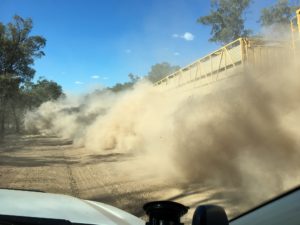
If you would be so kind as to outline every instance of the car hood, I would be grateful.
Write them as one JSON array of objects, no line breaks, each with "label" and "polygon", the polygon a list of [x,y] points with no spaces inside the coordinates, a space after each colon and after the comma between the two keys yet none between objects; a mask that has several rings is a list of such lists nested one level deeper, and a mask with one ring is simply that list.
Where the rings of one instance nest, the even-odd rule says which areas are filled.
[{"label": "car hood", "polygon": [[37,192],[16,190],[0,189],[0,215],[8,215],[43,218],[60,219],[68,220],[73,223],[99,224],[104,225],[145,225],[144,221],[124,211],[102,203],[91,201],[83,200],[70,196],[59,194],[54,194]]}]

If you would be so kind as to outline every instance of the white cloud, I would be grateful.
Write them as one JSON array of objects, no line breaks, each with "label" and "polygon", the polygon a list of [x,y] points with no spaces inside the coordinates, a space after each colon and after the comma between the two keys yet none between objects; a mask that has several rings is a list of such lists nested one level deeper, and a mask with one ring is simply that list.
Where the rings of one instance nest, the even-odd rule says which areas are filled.
[{"label": "white cloud", "polygon": [[173,52],[174,56],[179,56],[181,54],[178,52],[174,52],[174,54]]},{"label": "white cloud", "polygon": [[127,49],[126,48],[125,53],[129,54],[133,51],[131,49]]},{"label": "white cloud", "polygon": [[181,35],[175,34],[172,35],[173,38],[181,38],[187,41],[191,41],[194,40],[195,36],[191,33],[189,32],[185,32],[185,33]]},{"label": "white cloud", "polygon": [[93,79],[98,79],[107,80],[110,78],[106,76],[104,76],[94,75],[90,77]]},{"label": "white cloud", "polygon": [[187,41],[191,41],[194,40],[194,35],[193,34],[189,32],[185,32],[181,37]]},{"label": "white cloud", "polygon": [[75,81],[74,83],[78,85],[80,85],[84,83],[80,81],[79,81]]}]

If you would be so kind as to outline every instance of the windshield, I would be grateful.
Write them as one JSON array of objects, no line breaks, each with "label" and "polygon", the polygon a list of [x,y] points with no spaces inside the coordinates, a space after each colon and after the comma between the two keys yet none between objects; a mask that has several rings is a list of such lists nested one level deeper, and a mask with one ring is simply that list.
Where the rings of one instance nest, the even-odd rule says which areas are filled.
[{"label": "windshield", "polygon": [[177,201],[191,208],[185,219],[189,221],[195,208],[201,204],[217,204],[223,206],[231,218],[299,184],[300,147],[299,138],[299,90],[300,18],[296,11],[300,6],[299,1],[220,0],[202,1],[189,0],[113,1],[80,0],[72,1],[33,1],[5,0],[0,2],[0,188],[30,190],[64,194],[84,199],[105,203],[124,210],[138,217],[145,216],[142,205],[148,201],[163,200]]}]

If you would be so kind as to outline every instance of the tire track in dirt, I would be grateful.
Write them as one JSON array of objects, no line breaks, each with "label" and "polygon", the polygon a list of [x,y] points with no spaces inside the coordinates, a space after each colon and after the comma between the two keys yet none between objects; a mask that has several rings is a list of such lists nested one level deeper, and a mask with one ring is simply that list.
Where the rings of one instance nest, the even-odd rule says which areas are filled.
[{"label": "tire track in dirt", "polygon": [[[90,152],[83,148],[76,148],[69,143],[62,139],[45,137],[17,138],[18,146],[6,146],[0,145],[0,187],[27,189],[36,189],[47,192],[66,194],[82,198],[101,202],[115,206],[131,213],[137,216],[144,216],[142,206],[145,202],[157,200],[174,200],[193,207],[201,203],[214,202],[218,202],[222,203],[223,196],[219,194],[211,188],[198,188],[202,185],[197,183],[194,187],[189,184],[171,183],[161,178],[148,174],[143,170],[143,166],[140,159],[135,156],[109,152],[101,153]],[[229,211],[232,208],[231,203],[226,206]],[[134,165],[141,165],[140,167],[132,166]]]},{"label": "tire track in dirt", "polygon": [[65,184],[65,181],[67,177],[67,169],[63,169],[66,167],[66,159],[63,158],[63,152],[64,142],[57,138],[33,137],[26,138],[22,137],[16,137],[11,141],[7,141],[6,145],[0,145],[0,186],[5,188],[38,190],[56,193],[66,193],[68,189]]},{"label": "tire track in dirt", "polygon": [[69,182],[69,185],[71,193],[70,194],[75,197],[79,197],[79,191],[76,180],[75,181],[73,173],[70,163],[68,162],[68,158],[66,156],[66,151],[65,153],[66,149],[64,148],[62,148],[63,158],[65,159],[65,163],[66,167],[64,168],[66,168],[67,178]]}]

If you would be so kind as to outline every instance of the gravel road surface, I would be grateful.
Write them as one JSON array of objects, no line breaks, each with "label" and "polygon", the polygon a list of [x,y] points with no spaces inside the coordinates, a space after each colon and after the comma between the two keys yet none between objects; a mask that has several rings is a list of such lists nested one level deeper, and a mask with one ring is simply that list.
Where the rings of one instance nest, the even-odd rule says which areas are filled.
[{"label": "gravel road surface", "polygon": [[5,139],[4,143],[0,144],[0,188],[27,189],[33,189],[48,192],[66,194],[81,198],[103,202],[120,208],[130,212],[140,217],[144,216],[142,206],[146,201],[161,200],[169,200],[176,201],[192,207],[188,214],[184,219],[186,222],[190,220],[195,207],[200,204],[214,203],[223,205],[231,217],[240,211],[241,207],[231,200],[225,199],[224,194],[225,190],[218,190],[212,187],[204,187],[200,184],[190,184],[179,182],[175,185],[169,183],[158,176],[149,175],[145,174],[141,171],[137,171],[130,166],[137,158],[130,154],[112,153],[108,152],[104,154],[92,153],[83,148],[77,148],[73,146],[71,141],[52,136],[34,136],[10,136]]}]

